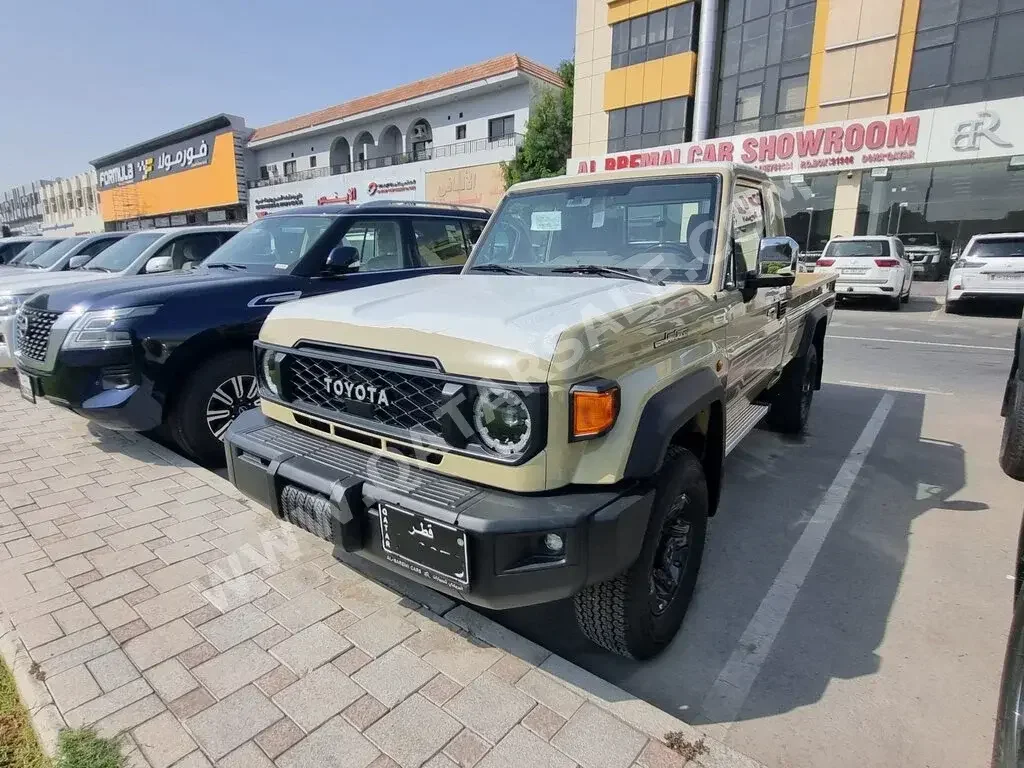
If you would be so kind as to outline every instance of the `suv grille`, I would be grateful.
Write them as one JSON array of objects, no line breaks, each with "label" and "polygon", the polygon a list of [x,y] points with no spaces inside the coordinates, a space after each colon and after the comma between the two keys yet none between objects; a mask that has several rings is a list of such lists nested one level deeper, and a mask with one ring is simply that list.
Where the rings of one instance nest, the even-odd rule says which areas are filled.
[{"label": "suv grille", "polygon": [[[282,372],[284,398],[291,403],[311,405],[329,412],[360,418],[397,430],[425,432],[437,437],[442,437],[441,425],[435,415],[443,403],[442,390],[445,382],[438,379],[414,374],[375,368],[364,365],[312,358],[304,355],[291,355]],[[341,382],[344,389],[340,397],[325,384],[328,379],[332,382]],[[385,392],[386,404],[380,401],[380,392]]]},{"label": "suv grille", "polygon": [[51,330],[61,313],[40,310],[29,307],[22,307],[19,311],[19,315],[25,318],[26,322],[19,319],[15,322],[16,331],[15,336],[17,353],[24,357],[39,362],[45,361]]}]

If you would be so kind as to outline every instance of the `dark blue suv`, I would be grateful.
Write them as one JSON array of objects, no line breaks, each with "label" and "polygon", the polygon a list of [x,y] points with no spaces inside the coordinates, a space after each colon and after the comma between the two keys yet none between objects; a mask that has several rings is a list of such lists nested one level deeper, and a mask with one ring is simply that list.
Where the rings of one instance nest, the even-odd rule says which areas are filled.
[{"label": "dark blue suv", "polygon": [[221,437],[238,414],[259,404],[251,347],[272,307],[298,298],[361,287],[427,273],[459,271],[491,213],[482,208],[398,201],[391,202],[297,208],[260,218],[233,237],[194,269],[98,282],[41,292],[23,304],[16,322],[15,355],[27,398],[42,397],[113,429],[145,431],[161,428],[189,456],[210,467],[225,463]]}]

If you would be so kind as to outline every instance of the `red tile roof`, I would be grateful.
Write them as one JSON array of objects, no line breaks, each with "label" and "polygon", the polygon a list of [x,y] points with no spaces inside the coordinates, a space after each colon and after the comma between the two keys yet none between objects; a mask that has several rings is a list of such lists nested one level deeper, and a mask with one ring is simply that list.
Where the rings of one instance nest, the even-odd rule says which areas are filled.
[{"label": "red tile roof", "polygon": [[460,68],[384,91],[374,95],[362,97],[340,104],[256,129],[250,138],[250,142],[263,140],[328,123],[350,116],[377,109],[488,78],[519,71],[558,86],[564,85],[557,73],[549,68],[516,54],[509,54],[469,66]]}]

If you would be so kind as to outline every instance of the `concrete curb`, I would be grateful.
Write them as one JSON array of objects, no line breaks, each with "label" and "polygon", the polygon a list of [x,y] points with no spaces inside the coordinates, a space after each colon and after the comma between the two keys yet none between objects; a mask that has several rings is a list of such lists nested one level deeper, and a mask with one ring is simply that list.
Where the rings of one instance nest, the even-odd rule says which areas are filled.
[{"label": "concrete curb", "polygon": [[52,758],[56,757],[59,733],[68,726],[60,713],[44,681],[37,678],[31,671],[32,662],[23,642],[7,616],[2,616],[0,620],[0,653],[13,675],[22,702],[28,711],[40,745],[48,756]]}]

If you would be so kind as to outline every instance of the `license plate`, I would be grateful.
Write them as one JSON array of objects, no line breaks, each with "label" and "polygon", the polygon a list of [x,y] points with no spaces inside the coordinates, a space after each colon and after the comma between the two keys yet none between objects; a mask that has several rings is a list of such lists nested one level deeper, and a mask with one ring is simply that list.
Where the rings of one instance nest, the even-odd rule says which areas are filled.
[{"label": "license plate", "polygon": [[861,275],[866,274],[867,270],[866,268],[846,268],[840,270],[840,273],[846,275]]},{"label": "license plate", "polygon": [[378,508],[383,547],[388,560],[419,575],[455,589],[463,590],[469,585],[468,552],[466,534],[455,527],[409,512],[380,504]]},{"label": "license plate", "polygon": [[991,280],[1019,280],[1024,279],[1024,273],[1018,272],[1014,272],[1010,273],[994,273],[989,275]]},{"label": "license plate", "polygon": [[30,402],[35,403],[36,401],[36,397],[35,390],[32,378],[28,375],[19,370],[18,373],[19,388],[21,396]]}]

